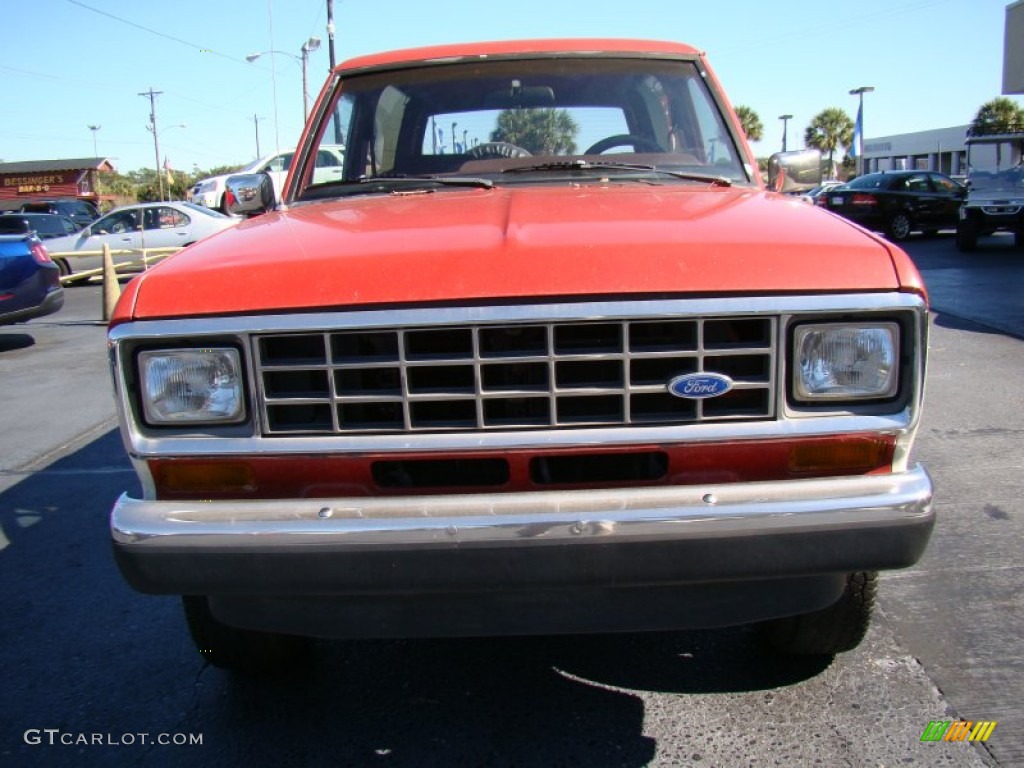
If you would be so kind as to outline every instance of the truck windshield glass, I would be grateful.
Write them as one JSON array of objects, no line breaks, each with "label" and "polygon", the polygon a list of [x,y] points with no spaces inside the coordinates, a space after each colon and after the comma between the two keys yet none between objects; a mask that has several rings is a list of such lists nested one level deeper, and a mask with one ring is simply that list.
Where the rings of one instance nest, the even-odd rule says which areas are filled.
[{"label": "truck windshield glass", "polygon": [[1011,193],[1019,196],[1024,190],[1024,133],[1002,140],[992,137],[983,137],[968,141],[968,178],[971,190],[977,192]]},{"label": "truck windshield glass", "polygon": [[[313,151],[342,148],[343,163],[329,178],[304,160],[302,187],[353,184],[371,177],[464,176],[491,178],[497,183],[518,183],[563,173],[568,160],[587,158],[594,174],[600,176],[599,161],[613,160],[748,184],[751,180],[719,106],[693,62],[652,58],[598,58],[591,55],[583,59],[547,57],[432,65],[354,75],[340,79],[330,118],[321,124]],[[530,172],[510,174],[502,172],[519,167]],[[672,184],[672,177],[662,174],[656,177]],[[574,179],[589,166],[577,166]]]}]

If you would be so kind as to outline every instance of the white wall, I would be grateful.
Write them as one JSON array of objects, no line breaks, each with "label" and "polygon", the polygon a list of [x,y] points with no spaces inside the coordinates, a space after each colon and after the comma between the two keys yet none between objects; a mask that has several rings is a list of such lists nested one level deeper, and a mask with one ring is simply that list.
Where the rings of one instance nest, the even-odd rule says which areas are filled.
[{"label": "white wall", "polygon": [[1006,6],[1006,15],[1004,35],[1004,57],[1002,93],[1007,95],[1012,94],[1024,94],[1024,0],[1019,0]]}]

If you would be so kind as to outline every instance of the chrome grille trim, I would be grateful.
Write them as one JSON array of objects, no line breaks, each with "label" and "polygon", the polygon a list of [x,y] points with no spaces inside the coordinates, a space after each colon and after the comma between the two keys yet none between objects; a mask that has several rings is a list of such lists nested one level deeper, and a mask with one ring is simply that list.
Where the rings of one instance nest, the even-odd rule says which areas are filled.
[{"label": "chrome grille trim", "polygon": [[[441,306],[379,309],[373,308],[159,318],[123,322],[110,329],[108,350],[119,404],[118,418],[133,464],[144,478],[147,457],[195,455],[234,456],[257,453],[271,455],[395,453],[419,452],[573,448],[597,445],[620,446],[685,441],[691,443],[884,432],[901,436],[897,464],[905,467],[911,438],[919,421],[927,345],[928,313],[926,302],[916,294],[885,291],[876,293],[797,294],[776,296],[639,299],[550,303]],[[722,421],[682,426],[626,428],[613,426],[571,430],[514,430],[491,432],[386,433],[347,436],[341,439],[332,434],[282,437],[263,434],[259,424],[227,430],[154,430],[141,425],[134,412],[134,352],[139,346],[233,344],[250,351],[254,336],[332,328],[366,329],[420,326],[439,327],[470,324],[608,320],[643,317],[652,319],[773,315],[781,318],[780,329],[786,329],[795,316],[805,319],[840,314],[866,318],[907,312],[914,317],[910,346],[914,361],[908,407],[894,412],[798,414],[790,412],[780,399],[778,421]],[[246,355],[246,376],[250,384],[256,380],[251,353]],[[258,416],[262,408],[250,386],[250,412]],[[779,364],[783,364],[786,350],[780,349]]]},{"label": "chrome grille trim", "polygon": [[[263,434],[275,436],[349,435],[677,425],[722,421],[775,419],[776,415],[779,318],[768,314],[706,317],[603,319],[358,329],[343,328],[254,335],[252,350]],[[676,375],[698,372],[725,373],[736,381],[730,394],[707,400],[683,400],[667,394],[667,382]]]}]

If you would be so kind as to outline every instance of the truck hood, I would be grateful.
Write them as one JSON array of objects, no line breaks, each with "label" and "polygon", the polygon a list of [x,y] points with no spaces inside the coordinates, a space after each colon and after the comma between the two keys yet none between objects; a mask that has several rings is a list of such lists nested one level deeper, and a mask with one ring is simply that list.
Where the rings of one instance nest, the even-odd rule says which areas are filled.
[{"label": "truck hood", "polygon": [[189,247],[132,282],[119,305],[113,321],[361,307],[533,299],[538,301],[601,297],[879,291],[900,289],[901,282],[892,247],[843,219],[793,198],[751,189],[674,184],[650,186],[633,183],[548,187],[442,188],[435,191],[357,197],[298,205],[258,217]]},{"label": "truck hood", "polygon": [[974,205],[981,205],[993,203],[1010,204],[1019,204],[1024,198],[1024,185],[1017,185],[1009,182],[1001,183],[997,182],[973,185],[968,193],[966,203]]}]

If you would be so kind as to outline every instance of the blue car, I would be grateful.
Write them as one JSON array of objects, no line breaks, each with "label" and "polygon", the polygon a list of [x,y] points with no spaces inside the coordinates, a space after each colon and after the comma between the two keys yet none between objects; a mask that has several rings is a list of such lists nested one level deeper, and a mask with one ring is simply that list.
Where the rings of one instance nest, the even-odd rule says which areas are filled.
[{"label": "blue car", "polygon": [[39,238],[32,234],[17,234],[13,235],[0,235],[0,325],[22,322],[58,311],[64,305],[64,293],[59,280],[59,268],[52,260]]}]

